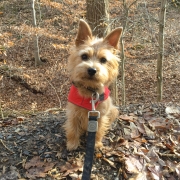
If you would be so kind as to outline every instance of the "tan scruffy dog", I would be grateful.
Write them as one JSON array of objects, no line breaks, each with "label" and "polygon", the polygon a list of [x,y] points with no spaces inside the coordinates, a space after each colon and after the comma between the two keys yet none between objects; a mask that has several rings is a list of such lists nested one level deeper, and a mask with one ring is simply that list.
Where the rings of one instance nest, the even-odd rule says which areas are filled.
[{"label": "tan scruffy dog", "polygon": [[97,38],[92,36],[92,32],[88,24],[84,20],[80,20],[79,25],[78,33],[75,42],[75,47],[71,50],[70,55],[68,62],[68,70],[70,74],[70,78],[72,82],[72,84],[68,98],[67,113],[67,120],[64,126],[66,134],[67,140],[67,150],[75,150],[79,145],[80,141],[80,137],[83,133],[87,131],[88,121],[88,111],[92,110],[91,101],[92,94],[95,92],[99,93],[100,97],[98,102],[96,104],[96,110],[100,112],[100,117],[98,120],[98,130],[96,134],[96,142],[95,146],[99,148],[103,145],[101,141],[107,130],[118,115],[118,111],[112,103],[112,101],[109,95],[109,91],[108,87],[118,75],[118,62],[119,60],[116,54],[118,47],[119,40],[122,32],[122,28],[117,28],[110,33],[103,39]]}]

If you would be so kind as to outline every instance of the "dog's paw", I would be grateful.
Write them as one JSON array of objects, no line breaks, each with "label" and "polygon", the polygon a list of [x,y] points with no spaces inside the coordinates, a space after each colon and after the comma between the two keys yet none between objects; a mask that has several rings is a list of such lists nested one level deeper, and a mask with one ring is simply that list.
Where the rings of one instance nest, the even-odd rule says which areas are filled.
[{"label": "dog's paw", "polygon": [[98,142],[95,143],[95,147],[96,149],[100,149],[103,148],[103,143],[98,141]]},{"label": "dog's paw", "polygon": [[67,143],[67,150],[72,151],[72,150],[76,150],[78,148],[79,144],[79,142],[75,142],[69,141]]}]

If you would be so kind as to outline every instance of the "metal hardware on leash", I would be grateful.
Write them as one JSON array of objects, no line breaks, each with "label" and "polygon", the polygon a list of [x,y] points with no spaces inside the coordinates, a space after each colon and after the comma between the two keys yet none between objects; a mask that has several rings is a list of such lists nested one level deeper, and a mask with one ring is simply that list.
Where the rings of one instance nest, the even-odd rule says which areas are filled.
[{"label": "metal hardware on leash", "polygon": [[[98,93],[94,93],[93,92],[91,101],[92,107],[92,111],[89,111],[88,114],[88,119],[92,113],[94,116],[97,116],[97,118],[100,118],[100,112],[98,111],[96,111],[95,106],[96,103],[99,99],[99,94]],[[96,132],[98,129],[98,122],[96,121],[89,121],[88,124],[88,132]]]},{"label": "metal hardware on leash", "polygon": [[[92,106],[92,110],[88,112],[88,119],[91,113],[97,113],[98,115],[98,119],[100,116],[100,112],[98,111],[96,111],[95,106],[96,103],[99,99],[99,94],[97,93],[93,93],[92,95],[91,102]],[[94,98],[95,96],[95,100]]]},{"label": "metal hardware on leash", "polygon": [[[92,101],[91,99],[92,107],[92,111],[95,111],[95,104],[99,99],[99,94],[97,93],[93,93],[92,96]],[[94,98],[95,96],[95,100]]]}]

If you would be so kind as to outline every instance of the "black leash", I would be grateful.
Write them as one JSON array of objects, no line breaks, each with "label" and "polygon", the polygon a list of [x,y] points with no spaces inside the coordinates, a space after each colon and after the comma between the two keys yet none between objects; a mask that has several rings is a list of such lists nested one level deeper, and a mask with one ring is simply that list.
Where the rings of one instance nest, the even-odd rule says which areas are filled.
[{"label": "black leash", "polygon": [[[97,120],[100,116],[100,112],[95,110],[95,104],[99,99],[99,95],[98,93],[94,93],[92,96],[92,101],[91,99],[92,107],[92,111],[89,111],[88,114],[89,121],[88,124],[88,131],[87,140],[86,151],[84,163],[82,178],[82,180],[90,180],[91,173],[93,160],[94,154],[95,140],[96,134],[98,127],[98,122]],[[94,94],[95,96],[96,99],[94,99]],[[94,115],[91,115],[92,114]]]},{"label": "black leash", "polygon": [[[83,171],[82,180],[88,180],[90,179],[92,166],[94,153],[95,140],[96,132],[90,132],[88,131],[87,141],[86,150],[85,158],[84,163]],[[97,122],[97,116],[90,116],[89,119],[89,123],[95,121],[93,122]]]}]

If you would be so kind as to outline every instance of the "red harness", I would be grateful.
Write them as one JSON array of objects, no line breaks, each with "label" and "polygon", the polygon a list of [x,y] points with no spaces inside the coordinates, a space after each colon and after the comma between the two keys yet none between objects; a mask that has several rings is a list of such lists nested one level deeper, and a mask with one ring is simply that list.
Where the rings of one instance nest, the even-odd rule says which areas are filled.
[{"label": "red harness", "polygon": [[[92,110],[91,98],[85,98],[79,95],[78,90],[73,84],[70,89],[70,91],[68,97],[68,101],[80,107],[90,110]],[[106,87],[105,86],[104,93],[99,96],[99,100],[96,102],[95,107],[97,107],[99,103],[100,104],[103,101],[107,99],[109,97],[110,91],[110,90]]]}]

